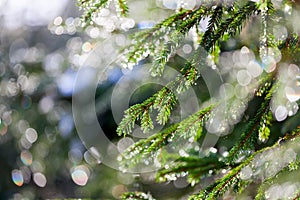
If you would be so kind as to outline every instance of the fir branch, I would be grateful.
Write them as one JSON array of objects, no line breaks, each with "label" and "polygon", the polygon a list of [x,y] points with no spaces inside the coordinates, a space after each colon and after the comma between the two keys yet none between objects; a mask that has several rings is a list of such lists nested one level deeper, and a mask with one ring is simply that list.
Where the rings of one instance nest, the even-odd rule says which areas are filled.
[{"label": "fir branch", "polygon": [[127,16],[129,9],[127,5],[127,4],[126,0],[117,0],[116,5],[116,9],[118,13],[122,16]]},{"label": "fir branch", "polygon": [[158,94],[156,99],[155,100],[154,104],[154,108],[158,110],[159,111],[157,115],[156,121],[160,124],[165,125],[167,122],[171,114],[171,109],[176,105],[177,99],[175,94],[167,88],[165,86]]},{"label": "fir branch", "polygon": [[[146,158],[146,157],[151,158],[151,156],[149,157],[150,154],[155,154],[162,147],[169,143],[168,140],[169,140],[173,137],[173,133],[174,133],[178,126],[178,124],[175,124],[151,136],[146,139],[141,140],[137,142],[128,148],[122,155],[122,157],[126,160],[122,160],[122,164],[132,166],[138,163],[142,160]],[[127,162],[130,161],[130,163]]]},{"label": "fir branch", "polygon": [[[299,155],[297,160],[291,162],[277,173],[263,181],[263,182],[259,187],[257,191],[257,193],[255,197],[255,200],[259,200],[266,199],[265,197],[265,193],[266,189],[275,183],[275,181],[279,179],[281,175],[283,177],[287,176],[286,175],[285,173],[290,173],[290,172],[298,170],[299,171],[300,164]],[[295,144],[297,144],[299,142],[300,132],[300,127],[298,127],[290,134],[286,134],[283,139],[280,139],[273,147],[279,148],[279,147],[283,150],[282,144],[283,146],[284,144],[282,141],[289,142],[289,144],[285,144],[285,146],[286,148],[290,148],[292,143]],[[296,145],[296,149],[297,147],[299,152],[299,147]]]},{"label": "fir branch", "polygon": [[[198,135],[192,135],[197,133],[199,136],[202,129],[202,123],[200,123],[206,115],[214,106],[210,106],[190,116],[185,120],[179,123],[174,124],[163,130],[151,136],[146,139],[141,140],[137,142],[131,146],[123,153],[122,157],[126,159],[122,162],[125,166],[129,160],[130,161],[129,165],[132,166],[136,164],[145,158],[150,158],[149,155],[155,155],[161,148],[169,143],[176,138],[185,137],[183,136],[190,135],[196,137]],[[196,126],[192,129],[195,131],[191,132],[186,128],[189,126]],[[188,133],[183,133],[184,129]]]},{"label": "fir branch", "polygon": [[[165,42],[162,48],[159,52],[158,56],[154,56],[154,63],[152,69],[151,68],[152,75],[161,75],[163,71],[164,67],[171,57],[175,54],[178,47],[181,43],[190,29],[198,24],[205,15],[207,15],[207,10],[201,9],[199,7],[199,9],[192,12],[188,15],[183,18],[181,22],[177,25],[175,30],[171,31],[167,42]],[[218,16],[213,16],[216,17]]]},{"label": "fir branch", "polygon": [[84,23],[84,26],[89,25],[91,24],[93,19],[92,19],[96,14],[100,12],[101,9],[107,7],[109,4],[110,0],[78,0],[78,6],[85,11],[81,18]]},{"label": "fir branch", "polygon": [[[190,61],[186,62],[184,66],[181,71],[183,74],[176,77],[174,81],[171,82],[164,87],[158,92],[140,104],[137,104],[125,111],[124,116],[122,120],[117,129],[117,133],[120,135],[130,134],[135,124],[139,119],[143,118],[145,112],[150,113],[155,108],[158,112],[156,120],[158,123],[163,125],[166,124],[170,116],[172,110],[177,102],[177,98],[175,93],[180,94],[184,92],[192,86],[200,76],[200,70],[206,66],[205,56],[200,54],[202,48],[200,48],[195,51],[194,57]],[[146,127],[147,123],[144,123],[143,131],[146,131],[153,128],[152,126],[147,126]],[[148,120],[148,125],[152,125],[150,117]]]},{"label": "fir branch", "polygon": [[242,27],[246,20],[247,20],[253,15],[257,12],[259,12],[259,10],[255,2],[249,1],[242,7],[237,9],[232,9],[228,14],[228,18],[227,18],[219,24],[216,30],[212,33],[208,32],[206,35],[208,36],[202,39],[203,41],[204,39],[203,43],[202,40],[201,42],[205,49],[209,52],[211,52],[218,41],[221,38],[227,33],[231,36],[241,31]]},{"label": "fir branch", "polygon": [[[253,179],[247,180],[243,180],[241,177],[241,170],[245,167],[251,165],[251,163],[257,156],[262,155],[266,152],[268,151],[275,150],[281,150],[282,148],[281,144],[278,142],[273,145],[274,146],[264,148],[255,152],[249,156],[246,160],[242,162],[227,173],[224,177],[219,179],[216,181],[211,185],[204,190],[197,194],[190,197],[190,200],[212,200],[216,199],[225,193],[230,188],[234,188],[234,185],[240,184],[239,185],[243,184],[244,188],[248,185],[253,181]],[[298,149],[298,147],[296,144],[299,142],[300,138],[300,128],[297,128],[293,133],[285,136],[286,140],[291,142],[285,146],[289,146],[292,144],[296,145]],[[258,191],[258,195],[262,194],[262,191]],[[275,173],[272,177],[276,177]],[[288,170],[289,168],[290,167],[285,168]]]},{"label": "fir branch", "polygon": [[159,170],[156,176],[157,181],[161,182],[169,180],[172,180],[172,178],[176,179],[176,177],[180,177],[185,175],[188,174],[188,181],[193,185],[199,182],[202,177],[209,174],[214,172],[224,167],[225,167],[225,163],[221,162],[218,157],[219,156],[213,155],[209,155],[208,157],[200,158],[198,156],[180,157],[170,166],[166,168]]},{"label": "fir branch", "polygon": [[257,153],[256,153],[251,156],[245,161],[241,164],[233,169],[222,178],[216,181],[210,186],[205,189],[198,194],[194,195],[189,198],[189,200],[213,200],[224,194],[230,187],[233,187],[233,185],[237,184],[241,181],[242,181],[239,177],[240,172],[242,168],[249,164]]},{"label": "fir branch", "polygon": [[211,111],[214,106],[212,105],[211,105],[202,110],[201,110],[187,118],[181,122],[180,121],[179,126],[176,131],[175,134],[180,136],[186,139],[193,137],[195,141],[196,140],[200,138],[202,134],[203,122],[206,115]]},{"label": "fir branch", "polygon": [[[288,166],[284,167],[280,172],[273,176],[268,178],[269,179],[264,180],[262,184],[259,187],[257,191],[257,193],[255,197],[255,200],[263,200],[267,199],[266,196],[266,191],[268,188],[276,183],[276,180],[278,180],[283,177],[284,177],[288,174],[289,174],[293,171],[294,171],[298,170],[299,172],[298,168],[300,165],[300,163],[298,159],[297,161],[292,164],[297,166],[297,168],[292,170],[291,171],[290,166]],[[297,197],[297,194],[296,193],[295,198]],[[291,197],[290,198],[291,200]]]},{"label": "fir branch", "polygon": [[223,14],[223,10],[222,6],[218,5],[214,10],[213,14],[211,15],[207,29],[202,37],[202,39],[200,43],[202,45],[205,47],[207,45],[207,41],[209,41],[212,33],[216,30],[221,20]]},{"label": "fir branch", "polygon": [[261,61],[265,61],[264,60],[268,54],[268,47],[272,46],[273,43],[274,45],[274,41],[272,42],[271,38],[273,38],[273,35],[268,33],[267,34],[270,15],[274,12],[274,8],[271,1],[265,0],[263,0],[258,4],[260,12],[261,12],[261,27],[260,46],[260,55],[263,60]]},{"label": "fir branch", "polygon": [[154,60],[152,68],[150,70],[152,76],[157,76],[157,75],[161,76],[163,72],[164,68],[166,64],[169,60],[175,53],[179,45],[182,41],[184,37],[183,36],[182,34],[178,33],[176,33],[177,31],[170,36],[171,37],[169,41],[165,42],[161,50],[159,50],[160,53],[156,56],[154,56]]},{"label": "fir branch", "polygon": [[185,37],[185,36],[192,27],[199,23],[202,17],[209,15],[211,12],[211,7],[214,5],[205,6],[206,4],[195,10],[184,10],[171,16],[165,20],[155,26],[149,30],[146,30],[142,32],[139,32],[133,36],[135,43],[126,47],[125,50],[127,57],[123,64],[131,63],[129,65],[135,65],[141,60],[145,58],[149,55],[154,56],[154,63],[152,71],[153,75],[161,75],[162,72],[165,65],[168,61],[170,57],[174,54],[178,46]]},{"label": "fir branch", "polygon": [[148,110],[146,109],[141,118],[141,128],[143,131],[144,132],[149,131],[147,130],[152,129],[154,128],[152,120],[150,116],[150,114]]},{"label": "fir branch", "polygon": [[132,106],[124,112],[124,116],[117,129],[117,133],[120,135],[126,135],[131,133],[133,128],[134,128],[135,124],[138,120],[141,120],[143,130],[147,130],[149,128],[153,127],[153,123],[149,115],[149,111],[153,106],[153,102],[154,104],[155,97],[152,97],[147,99],[147,100],[140,104],[137,104]]},{"label": "fir branch", "polygon": [[279,48],[282,54],[283,60],[287,60],[289,62],[299,63],[300,61],[300,50],[299,46],[300,42],[300,37],[298,34],[294,33],[290,33],[287,37],[287,39],[279,44],[278,43],[278,48]]},{"label": "fir branch", "polygon": [[148,194],[141,192],[127,192],[123,194],[122,193],[121,199],[124,200],[156,200],[151,196],[152,195],[148,193]]},{"label": "fir branch", "polygon": [[271,122],[273,118],[273,115],[271,111],[264,113],[260,122],[260,126],[258,131],[259,139],[260,141],[265,142],[267,141],[270,135],[270,130]]},{"label": "fir branch", "polygon": [[157,24],[152,28],[151,29],[138,32],[132,35],[131,38],[133,38],[135,43],[128,46],[124,48],[127,57],[125,61],[124,60],[125,66],[127,63],[136,64],[141,60],[146,57],[151,53],[153,53],[156,48],[164,41],[164,37],[163,39],[162,36],[166,35],[172,26],[172,24],[177,22],[181,20],[192,12],[193,11],[188,11],[184,10],[169,17],[163,21]]},{"label": "fir branch", "polygon": [[264,121],[267,117],[269,112],[269,106],[273,93],[276,89],[277,88],[277,84],[275,84],[269,89],[267,94],[264,99],[263,103],[261,105],[260,109],[259,109],[254,117],[248,124],[245,131],[242,134],[239,142],[230,150],[228,158],[228,162],[232,164],[235,162],[240,162],[242,161],[237,159],[239,158],[243,158],[243,156],[247,156],[250,155],[252,150],[254,150],[254,146],[253,145],[257,142],[257,138],[261,123],[264,123]]}]

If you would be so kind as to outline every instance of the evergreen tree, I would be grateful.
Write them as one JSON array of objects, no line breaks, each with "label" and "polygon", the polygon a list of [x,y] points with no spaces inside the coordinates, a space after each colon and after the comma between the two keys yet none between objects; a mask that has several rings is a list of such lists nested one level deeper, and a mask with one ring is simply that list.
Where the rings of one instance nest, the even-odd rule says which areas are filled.
[{"label": "evergreen tree", "polygon": [[[298,108],[300,96],[299,43],[300,39],[299,35],[300,27],[297,23],[299,16],[299,6],[297,1],[282,0],[230,1],[200,1],[192,8],[187,8],[188,1],[178,1],[176,12],[161,22],[156,23],[153,27],[133,34],[133,42],[122,50],[127,54],[122,64],[129,69],[143,61],[152,62],[150,73],[154,76],[162,76],[166,65],[169,64],[180,70],[181,74],[148,99],[131,107],[126,111],[117,131],[120,136],[131,134],[136,124],[140,124],[142,130],[146,133],[153,129],[156,122],[165,128],[146,139],[140,140],[126,150],[120,159],[124,170],[138,166],[143,163],[151,162],[160,167],[157,173],[157,181],[162,182],[188,176],[188,181],[194,188],[193,192],[187,191],[190,199],[216,199],[231,196],[244,197],[248,195],[251,199],[299,199],[300,194],[299,171],[299,154],[300,129]],[[178,95],[183,95],[191,88],[196,91],[201,105],[200,110],[176,123],[170,120],[172,113],[179,105]],[[84,11],[83,19],[84,25],[93,23],[93,19],[102,9],[110,6],[111,0],[80,0],[79,5]],[[219,74],[223,83],[214,98],[206,98],[208,90],[204,85],[215,79],[205,80],[210,69]],[[192,55],[182,59],[176,54],[186,41],[192,31],[194,37],[192,42],[193,50]],[[123,194],[122,199],[154,199],[150,194],[135,191]],[[130,10],[124,0],[114,1],[116,12],[122,17],[127,15]],[[202,145],[206,142],[208,137],[217,137],[214,147]],[[196,185],[205,181],[211,183],[205,187]],[[183,150],[177,146],[183,144],[187,147]],[[171,64],[172,59],[177,61]]]}]

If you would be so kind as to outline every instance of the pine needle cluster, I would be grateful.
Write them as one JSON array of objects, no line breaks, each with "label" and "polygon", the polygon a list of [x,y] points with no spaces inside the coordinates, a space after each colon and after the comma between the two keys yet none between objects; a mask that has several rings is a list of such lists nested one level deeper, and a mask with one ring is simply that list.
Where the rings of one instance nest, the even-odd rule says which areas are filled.
[{"label": "pine needle cluster", "polygon": [[[299,30],[291,20],[298,14],[298,2],[285,0],[281,1],[262,0],[252,1],[203,1],[192,10],[177,9],[175,13],[149,29],[140,31],[132,35],[134,42],[123,49],[127,58],[123,61],[124,66],[131,69],[142,60],[152,58],[152,64],[150,72],[153,76],[161,76],[170,59],[174,57],[190,31],[195,30],[197,37],[193,53],[180,68],[181,74],[155,94],[139,104],[134,105],[124,112],[124,117],[117,130],[119,135],[127,135],[131,134],[136,124],[140,123],[143,133],[153,129],[155,123],[165,126],[162,130],[145,139],[140,140],[128,148],[123,154],[121,160],[124,168],[137,165],[143,161],[146,165],[150,162],[156,163],[160,168],[157,172],[157,182],[175,180],[179,177],[187,177],[188,182],[193,186],[208,177],[213,179],[211,185],[200,191],[195,191],[189,195],[189,200],[199,200],[216,199],[230,195],[240,195],[244,193],[250,188],[253,194],[247,194],[256,199],[270,199],[273,194],[274,184],[290,183],[295,189],[280,199],[299,199],[300,183],[292,183],[283,178],[288,174],[299,175],[299,158],[300,126],[298,113],[299,99],[295,96],[299,95],[299,68],[290,66],[300,66]],[[216,111],[224,102],[224,98],[216,99],[211,103],[204,103],[198,111],[177,123],[172,123],[170,119],[172,112],[178,105],[178,100],[177,96],[194,87],[201,79],[205,68],[222,69],[221,57],[226,50],[225,43],[233,39],[238,40],[251,32],[251,26],[256,23],[260,25],[259,37],[254,37],[250,44],[245,44],[251,49],[262,71],[259,75],[254,75],[256,84],[246,96],[244,104],[255,104],[254,112],[250,106],[237,114],[238,122],[232,122],[225,119],[226,127],[230,127],[226,134],[221,131],[215,133],[219,138],[218,144],[222,144],[231,133],[235,136],[232,142],[227,147],[229,151],[221,152],[213,148],[203,149],[199,147],[208,134],[212,134],[207,124],[215,119]],[[104,0],[82,0],[78,3],[85,11],[82,19],[89,24],[101,9],[109,5],[110,1]],[[196,144],[194,147],[178,153],[169,153],[168,148],[179,141]],[[134,191],[123,195],[122,199],[155,199],[150,195]],[[224,116],[234,115],[230,108],[235,109],[234,97],[225,98],[227,107],[224,111]],[[125,1],[115,1],[117,11],[122,15],[126,15],[129,11]],[[278,104],[278,100],[282,94],[287,96],[282,99],[294,108],[293,112]],[[285,23],[284,33],[285,37],[277,36],[276,28],[282,28]],[[292,87],[291,84],[297,88],[293,90],[294,98],[283,92]],[[206,29],[202,32],[201,25],[204,19],[209,20]],[[284,134],[280,134],[278,128],[288,126]],[[276,56],[276,52],[280,52],[280,60]],[[230,66],[229,71],[233,70],[234,66]],[[156,118],[150,117],[156,113]]]}]

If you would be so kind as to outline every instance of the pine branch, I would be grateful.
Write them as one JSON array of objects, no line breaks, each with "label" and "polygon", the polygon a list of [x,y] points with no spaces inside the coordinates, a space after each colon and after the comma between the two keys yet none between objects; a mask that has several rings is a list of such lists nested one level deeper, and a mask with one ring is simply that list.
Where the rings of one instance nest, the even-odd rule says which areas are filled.
[{"label": "pine branch", "polygon": [[[185,120],[179,123],[174,124],[163,130],[151,136],[146,139],[141,140],[137,142],[131,146],[124,152],[122,156],[125,160],[123,160],[123,165],[128,165],[132,166],[138,163],[142,160],[147,159],[154,159],[158,156],[159,150],[166,145],[170,143],[177,138],[187,137],[185,135],[189,135],[192,137],[199,137],[200,133],[198,133],[202,131],[202,121],[212,108],[214,106],[210,106],[190,116]],[[191,126],[195,126],[192,132],[186,128]],[[186,131],[187,133],[181,132]],[[130,161],[130,163],[127,162]]]},{"label": "pine branch", "polygon": [[[222,38],[225,34],[226,33],[232,36],[240,32],[244,23],[253,15],[258,12],[259,12],[259,10],[255,2],[249,1],[247,1],[247,2],[243,7],[235,9],[230,10],[230,11],[227,18],[220,23],[213,33],[208,31],[210,30],[206,30],[207,34],[205,32],[206,37],[202,39],[201,43],[208,52],[211,52],[213,48],[216,44],[220,38]],[[217,20],[214,24],[219,22]]]},{"label": "pine branch", "polygon": [[160,54],[157,56],[154,55],[154,64],[151,70],[153,76],[154,75],[161,75],[164,67],[171,57],[175,54],[178,47],[181,43],[190,29],[194,26],[198,24],[204,15],[205,15],[206,11],[201,9],[198,9],[190,14],[183,18],[181,23],[176,26],[176,30],[171,31],[167,42],[165,42],[161,50],[160,49]]},{"label": "pine branch", "polygon": [[[242,173],[243,168],[254,165],[252,163],[254,159],[258,159],[266,153],[272,153],[272,151],[283,151],[282,147],[282,143],[277,142],[273,146],[264,148],[255,152],[249,156],[246,160],[242,162],[236,167],[231,170],[222,178],[216,181],[211,185],[204,190],[197,194],[190,197],[190,200],[212,200],[216,199],[224,194],[228,190],[231,188],[235,188],[235,185],[240,185],[242,184],[244,188],[255,180],[253,179],[244,179]],[[287,150],[291,145],[295,145],[295,149],[297,147],[299,152],[298,142],[300,141],[300,129],[298,127],[292,134],[284,136],[288,142],[289,141],[286,145]],[[294,162],[293,158],[287,165]],[[242,192],[242,188],[238,187],[240,192]],[[270,178],[275,177],[277,173],[270,177]],[[275,156],[275,162],[279,159]],[[263,191],[259,191],[259,197],[262,192]],[[286,169],[290,169],[288,166]],[[258,170],[257,168],[253,171]]]},{"label": "pine branch", "polygon": [[201,178],[219,170],[220,169],[226,166],[224,162],[221,162],[218,156],[214,155],[209,155],[208,157],[200,158],[198,156],[180,157],[173,163],[168,168],[160,169],[156,175],[156,180],[160,182],[172,180],[176,180],[177,177],[185,176],[187,173],[188,177],[188,182],[189,182],[193,185],[199,182]]},{"label": "pine branch", "polygon": [[211,36],[215,31],[219,25],[221,21],[223,13],[223,7],[219,5],[214,9],[214,11],[212,15],[211,15],[207,30],[205,32],[203,36],[200,44],[205,47],[206,45],[207,47],[207,41],[209,41]]},{"label": "pine branch", "polygon": [[[141,140],[137,142],[128,148],[122,155],[123,159],[122,160],[122,164],[126,166],[126,165],[133,166],[141,161],[141,160],[146,159],[150,159],[154,157],[158,150],[159,150],[164,146],[169,143],[168,140],[169,140],[173,137],[174,133],[178,126],[178,124],[174,124],[158,133],[155,134],[151,136],[146,139]],[[152,157],[149,155],[153,155]],[[127,162],[130,161],[130,163]]]},{"label": "pine branch", "polygon": [[110,1],[111,0],[78,0],[78,5],[80,9],[84,10],[84,13],[81,18],[84,23],[84,26],[92,24],[93,17],[100,12],[101,9],[106,7],[109,5]]},{"label": "pine branch", "polygon": [[199,23],[202,18],[210,14],[212,5],[206,6],[206,4],[195,10],[182,11],[171,16],[165,20],[155,26],[149,30],[146,30],[133,35],[135,42],[136,43],[126,47],[125,50],[127,57],[123,64],[131,66],[137,64],[141,60],[145,58],[149,55],[154,56],[154,63],[152,71],[151,69],[153,75],[161,75],[162,72],[165,65],[173,54],[174,54],[177,48],[188,32],[191,28]]},{"label": "pine branch", "polygon": [[201,137],[203,128],[203,125],[205,118],[210,111],[211,111],[214,106],[212,105],[213,106],[208,106],[208,107],[192,115],[181,122],[180,122],[175,134],[179,135],[185,139],[194,138],[195,141]]},{"label": "pine branch", "polygon": [[116,5],[116,9],[117,11],[120,15],[125,17],[126,16],[127,16],[129,9],[127,5],[127,4],[126,0],[117,0]]},{"label": "pine branch", "polygon": [[[269,189],[272,185],[276,184],[276,182],[285,177],[289,175],[294,171],[298,171],[299,174],[299,169],[300,163],[298,159],[296,162],[290,163],[298,167],[295,169],[291,170],[289,166],[284,167],[281,171],[274,176],[273,176],[269,178],[264,181],[263,182],[259,187],[257,191],[257,193],[255,197],[255,200],[263,200],[267,199],[266,197],[266,193],[267,189]],[[295,195],[295,198],[297,198],[297,192]],[[289,197],[289,199],[292,199],[292,197]]]},{"label": "pine branch", "polygon": [[216,181],[210,186],[206,189],[197,194],[190,197],[189,200],[212,200],[216,199],[220,196],[222,195],[230,188],[242,181],[239,177],[239,174],[242,168],[249,164],[250,162],[254,157],[254,156],[258,153],[254,154],[246,160],[241,164],[233,169],[227,174],[222,178]]},{"label": "pine branch", "polygon": [[117,133],[120,135],[125,134],[123,135],[129,134],[131,133],[133,128],[134,128],[135,124],[138,120],[141,120],[143,125],[143,129],[146,130],[150,127],[151,129],[152,125],[152,121],[149,115],[145,114],[143,113],[148,113],[149,114],[149,110],[151,110],[153,106],[154,102],[154,101],[156,97],[152,97],[150,98],[149,98],[145,101],[143,103],[134,105],[130,107],[130,108],[126,110],[124,116],[117,129]]},{"label": "pine branch", "polygon": [[156,120],[159,124],[164,125],[166,124],[171,114],[171,111],[176,104],[177,103],[177,99],[174,93],[167,88],[165,87],[158,93],[157,97],[154,102],[154,108],[158,110],[159,111],[157,116]]},{"label": "pine branch", "polygon": [[268,112],[263,115],[261,120],[260,123],[258,132],[259,138],[260,141],[265,142],[267,141],[270,135],[270,130],[271,122],[273,119],[273,115],[271,111]]},{"label": "pine branch", "polygon": [[152,28],[148,30],[142,31],[136,33],[131,36],[134,40],[135,43],[126,47],[123,49],[126,53],[127,58],[124,62],[124,65],[128,65],[128,62],[131,66],[136,64],[141,60],[147,57],[150,53],[154,54],[154,50],[158,47],[162,45],[160,44],[165,41],[164,40],[163,36],[168,34],[173,23],[175,23],[181,20],[185,17],[189,15],[192,11],[182,11],[180,12],[175,14],[166,19],[160,23],[157,24]]},{"label": "pine branch", "polygon": [[121,196],[121,199],[124,200],[156,200],[150,195],[152,194],[147,193],[149,194],[146,194],[142,192],[127,192],[125,193]]},{"label": "pine branch", "polygon": [[122,120],[117,129],[117,133],[120,135],[130,134],[136,122],[141,119],[143,121],[148,123],[144,123],[143,130],[146,131],[153,128],[151,125],[152,121],[149,117],[145,119],[147,115],[143,113],[151,113],[153,109],[156,109],[158,112],[156,120],[159,124],[165,125],[170,117],[171,111],[177,103],[177,98],[175,93],[180,94],[184,92],[192,86],[197,80],[200,76],[200,70],[204,67],[206,67],[205,54],[203,55],[200,54],[202,48],[198,48],[193,57],[190,61],[186,62],[184,66],[181,71],[183,75],[178,75],[175,80],[171,82],[164,87],[158,92],[140,104],[136,104],[125,111],[124,116]]},{"label": "pine branch", "polygon": [[[93,17],[94,17],[104,8],[108,8],[112,0],[78,0],[77,6],[78,4],[79,8],[83,10],[84,12],[81,18],[83,23],[83,25],[84,27],[89,25],[92,24],[93,24]],[[124,17],[127,16],[129,10],[126,0],[114,0],[116,10],[119,15]]]},{"label": "pine branch", "polygon": [[[290,162],[289,162],[287,166],[286,166],[277,173],[263,181],[263,182],[259,187],[257,191],[257,193],[255,197],[255,200],[259,200],[266,199],[265,196],[265,191],[278,180],[281,178],[279,177],[285,177],[287,173],[288,174],[294,171],[299,171],[300,163],[299,156],[297,156],[297,159]],[[291,144],[287,145],[285,142],[296,143],[299,142],[300,132],[300,127],[296,129],[290,134],[287,134],[274,145],[274,147],[281,148],[281,152],[285,149],[281,146],[285,145],[287,150],[291,148]],[[298,151],[299,153],[299,147],[296,146],[296,147]],[[281,141],[286,141],[284,142]]]},{"label": "pine branch", "polygon": [[265,120],[268,119],[269,113],[269,106],[274,90],[276,90],[277,86],[277,84],[276,84],[269,88],[268,92],[263,101],[260,108],[254,117],[248,124],[245,131],[242,134],[239,142],[230,150],[228,158],[228,162],[233,164],[235,162],[241,162],[240,158],[241,159],[250,155],[253,150],[255,149],[253,145],[257,142],[258,137],[258,133],[260,129],[260,125],[265,123]]}]

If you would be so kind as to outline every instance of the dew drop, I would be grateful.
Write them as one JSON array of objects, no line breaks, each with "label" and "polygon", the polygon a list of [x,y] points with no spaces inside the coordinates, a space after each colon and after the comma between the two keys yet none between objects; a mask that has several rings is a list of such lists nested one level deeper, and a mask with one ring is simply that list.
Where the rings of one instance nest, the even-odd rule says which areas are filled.
[{"label": "dew drop", "polygon": [[246,87],[240,86],[242,85],[237,84],[235,87],[235,96],[240,99],[244,99],[243,100],[247,97],[249,93],[249,89]]},{"label": "dew drop", "polygon": [[300,73],[300,70],[298,66],[294,64],[290,64],[288,67],[288,73],[289,77],[293,79],[297,77],[295,75]]},{"label": "dew drop", "polygon": [[282,58],[281,51],[277,48],[273,48],[269,47],[268,50],[268,56],[273,57],[276,63],[280,62],[281,58]]},{"label": "dew drop", "polygon": [[20,156],[21,160],[24,164],[28,166],[32,164],[32,154],[28,151],[25,150],[21,152]]},{"label": "dew drop", "polygon": [[287,98],[290,102],[295,102],[299,100],[300,98],[300,89],[299,92],[295,91],[295,89],[290,87],[286,87],[285,90],[285,94]]},{"label": "dew drop", "polygon": [[117,185],[113,187],[111,191],[112,196],[116,199],[120,199],[120,196],[124,193],[128,191],[128,189],[123,185]]},{"label": "dew drop", "polygon": [[89,177],[89,171],[87,167],[83,166],[79,166],[75,168],[71,175],[72,179],[77,185],[84,186],[87,184]]},{"label": "dew drop", "polygon": [[234,86],[233,88],[232,84],[228,83],[225,83],[221,85],[219,90],[220,96],[221,98],[225,99],[229,99],[233,97],[234,95]]},{"label": "dew drop", "polygon": [[212,147],[209,149],[211,153],[216,154],[217,153],[217,149],[213,147]]},{"label": "dew drop", "polygon": [[33,179],[36,185],[40,187],[44,187],[46,186],[47,180],[44,174],[37,172],[39,173],[35,173],[33,176]]},{"label": "dew drop", "polygon": [[295,115],[297,112],[299,108],[298,104],[295,102],[287,102],[286,106],[288,111],[288,115],[291,116]]},{"label": "dew drop", "polygon": [[177,1],[175,0],[163,0],[163,4],[166,8],[174,10],[177,8]]},{"label": "dew drop", "polygon": [[18,186],[22,186],[24,182],[23,176],[21,171],[19,170],[13,170],[12,173],[12,179],[14,183]]},{"label": "dew drop", "polygon": [[251,81],[251,77],[250,73],[246,70],[241,70],[239,71],[238,71],[237,75],[237,79],[238,83],[242,86],[247,86]]},{"label": "dew drop", "polygon": [[244,167],[241,171],[241,172],[240,176],[242,180],[247,180],[251,178],[253,172],[252,171],[251,167],[249,166]]},{"label": "dew drop", "polygon": [[33,143],[37,140],[38,136],[38,135],[35,129],[31,128],[27,128],[29,129],[26,129],[25,134],[26,139],[31,143]]},{"label": "dew drop", "polygon": [[248,72],[252,75],[251,76],[255,78],[259,76],[263,71],[261,67],[256,61],[252,60],[252,62],[251,60],[247,66],[247,68]]},{"label": "dew drop", "polygon": [[0,117],[0,135],[2,135],[2,136],[6,134],[8,129],[8,128],[1,119]]},{"label": "dew drop", "polygon": [[134,143],[133,139],[132,139],[128,137],[125,137],[123,138],[118,142],[117,147],[119,152],[122,153],[130,146],[133,144],[134,144]]},{"label": "dew drop", "polygon": [[191,45],[187,44],[185,44],[182,48],[183,52],[186,54],[190,54],[192,51],[193,50]]},{"label": "dew drop", "polygon": [[277,107],[275,111],[275,116],[277,120],[278,121],[282,121],[286,119],[288,114],[287,108],[283,106],[282,107],[281,105]]},{"label": "dew drop", "polygon": [[57,17],[56,17],[53,22],[53,24],[57,26],[62,25],[60,24],[64,21],[63,20],[61,16]]},{"label": "dew drop", "polygon": [[184,4],[183,2],[182,8],[186,9],[187,10],[192,10],[196,5],[196,0],[187,0],[189,1],[184,1]]},{"label": "dew drop", "polygon": [[74,148],[68,152],[68,156],[70,161],[72,161],[72,163],[77,164],[81,162],[83,157],[81,150],[78,149],[78,148]]},{"label": "dew drop", "polygon": [[273,28],[273,33],[276,40],[285,40],[287,37],[287,31],[286,27],[279,25],[275,25]]},{"label": "dew drop", "polygon": [[276,68],[276,63],[275,59],[271,56],[265,56],[267,57],[263,57],[262,62],[262,66],[265,71],[269,73],[274,71]]}]

